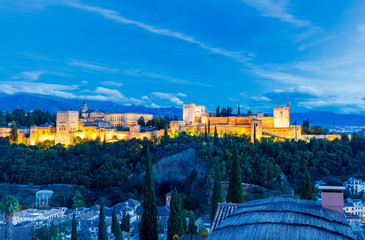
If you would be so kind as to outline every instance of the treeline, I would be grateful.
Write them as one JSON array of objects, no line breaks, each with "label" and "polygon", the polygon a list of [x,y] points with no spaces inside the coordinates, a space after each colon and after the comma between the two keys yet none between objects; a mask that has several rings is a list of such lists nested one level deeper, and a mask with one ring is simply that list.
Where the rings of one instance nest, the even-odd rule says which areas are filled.
[{"label": "treeline", "polygon": [[165,129],[169,127],[170,120],[171,121],[178,121],[178,116],[176,115],[175,114],[173,118],[167,117],[169,116],[161,117],[154,117],[153,119],[146,122],[145,123],[145,119],[142,117],[139,118],[137,122],[139,126],[146,126],[155,127],[158,129]]},{"label": "treeline", "polygon": [[[222,107],[221,109],[219,105],[218,105],[216,109],[216,117],[226,117],[234,115],[233,112],[233,108],[231,106],[227,106],[227,108]],[[241,105],[239,103],[237,106],[237,114],[235,115],[241,115],[241,111],[240,109]],[[247,115],[253,114],[252,113],[250,109],[247,113]]]},{"label": "treeline", "polygon": [[[117,202],[126,196],[139,198],[141,192],[140,181],[134,184],[125,184],[130,176],[137,176],[144,171],[146,159],[146,146],[150,146],[154,163],[163,157],[180,151],[191,146],[197,146],[201,163],[205,166],[206,172],[204,179],[206,183],[215,176],[215,168],[220,170],[222,180],[228,180],[230,175],[232,163],[235,151],[242,171],[241,176],[242,181],[259,185],[273,190],[280,185],[280,176],[283,172],[296,191],[300,192],[300,186],[306,169],[314,180],[330,176],[343,176],[365,171],[365,138],[355,134],[350,142],[345,136],[340,140],[331,141],[321,140],[275,142],[271,139],[263,139],[262,143],[251,143],[247,137],[226,136],[222,138],[207,136],[191,136],[183,132],[179,136],[172,138],[165,136],[152,142],[148,140],[136,140],[120,141],[113,143],[103,143],[99,141],[93,141],[77,144],[66,148],[61,145],[57,145],[44,149],[37,146],[31,146],[11,144],[5,139],[0,139],[0,182],[27,184],[33,183],[38,185],[54,183],[63,183],[81,185],[98,192],[107,192],[111,193],[112,202]],[[178,188],[180,192],[186,192],[186,196],[190,196],[189,191]],[[191,178],[193,182],[196,177],[192,175],[187,181]],[[191,204],[191,209],[198,205]]]},{"label": "treeline", "polygon": [[[305,120],[304,120],[302,124],[302,131],[307,134],[319,135],[324,134],[328,134],[329,132],[330,131],[326,128],[322,128],[322,127],[317,125],[310,127],[309,123],[309,119]],[[296,125],[296,122],[293,124]]]},{"label": "treeline", "polygon": [[28,112],[28,114],[25,110],[21,109],[15,109],[14,111],[10,112],[6,112],[6,113],[0,110],[0,126],[4,126],[8,124],[7,123],[15,121],[18,127],[19,126],[26,126],[39,125],[49,123],[55,123],[56,121],[56,114],[51,114],[47,111],[45,112],[41,111],[43,110],[37,109],[32,112]]}]

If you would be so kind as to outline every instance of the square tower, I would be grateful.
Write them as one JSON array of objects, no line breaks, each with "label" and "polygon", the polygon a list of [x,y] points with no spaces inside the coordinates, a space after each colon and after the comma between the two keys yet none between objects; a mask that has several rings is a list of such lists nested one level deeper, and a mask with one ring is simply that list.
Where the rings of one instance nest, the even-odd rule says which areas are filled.
[{"label": "square tower", "polygon": [[56,135],[55,144],[59,143],[67,145],[71,143],[71,136],[73,132],[77,132],[79,129],[79,112],[77,111],[69,110],[67,111],[57,111],[57,118],[56,123],[57,121],[56,130]]},{"label": "square tower", "polygon": [[274,128],[289,128],[290,124],[289,117],[289,107],[287,106],[285,107],[274,107]]},{"label": "square tower", "polygon": [[183,107],[183,121],[188,125],[194,123],[196,108],[196,104],[192,103],[186,104],[184,102]]}]

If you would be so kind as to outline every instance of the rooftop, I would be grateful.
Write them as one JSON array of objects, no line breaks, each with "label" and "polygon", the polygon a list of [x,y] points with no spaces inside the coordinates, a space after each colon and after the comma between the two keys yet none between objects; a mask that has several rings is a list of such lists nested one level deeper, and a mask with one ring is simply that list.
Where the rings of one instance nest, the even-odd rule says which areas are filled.
[{"label": "rooftop", "polygon": [[328,209],[323,208],[317,203],[313,201],[303,200],[288,198],[269,198],[265,199],[257,200],[241,204],[222,222],[208,238],[208,240],[226,240],[224,239],[247,240],[267,239],[276,240],[288,240],[325,239],[330,240],[355,239],[344,215]]}]

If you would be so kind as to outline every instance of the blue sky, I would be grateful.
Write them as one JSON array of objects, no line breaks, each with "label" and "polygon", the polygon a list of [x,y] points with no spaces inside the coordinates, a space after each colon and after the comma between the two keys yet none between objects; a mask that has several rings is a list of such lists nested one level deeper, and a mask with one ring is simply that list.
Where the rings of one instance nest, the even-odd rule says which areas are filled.
[{"label": "blue sky", "polygon": [[213,112],[218,104],[225,106],[241,104],[243,111],[249,110],[270,112],[273,106],[286,104],[287,98],[291,103],[292,111],[327,110],[344,113],[365,113],[365,1],[321,0],[290,1],[286,0],[255,0],[195,1],[191,0],[177,1],[158,0],[152,1],[135,0],[131,1],[112,0],[104,1],[54,0],[0,0],[0,27],[1,31],[0,46],[0,93],[6,94],[29,93],[76,99],[90,99],[156,107],[181,106],[184,101],[205,105]]}]

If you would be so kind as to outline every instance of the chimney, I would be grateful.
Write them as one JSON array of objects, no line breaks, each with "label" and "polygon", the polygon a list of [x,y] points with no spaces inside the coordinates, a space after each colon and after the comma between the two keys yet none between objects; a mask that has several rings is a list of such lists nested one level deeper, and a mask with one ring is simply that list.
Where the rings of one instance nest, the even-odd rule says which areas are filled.
[{"label": "chimney", "polygon": [[321,186],[317,187],[321,190],[321,204],[323,208],[326,208],[340,213],[343,214],[344,201],[343,190],[345,190],[345,187],[341,186]]},{"label": "chimney", "polygon": [[166,206],[170,206],[171,199],[172,195],[171,196],[171,191],[165,195],[166,197]]}]

